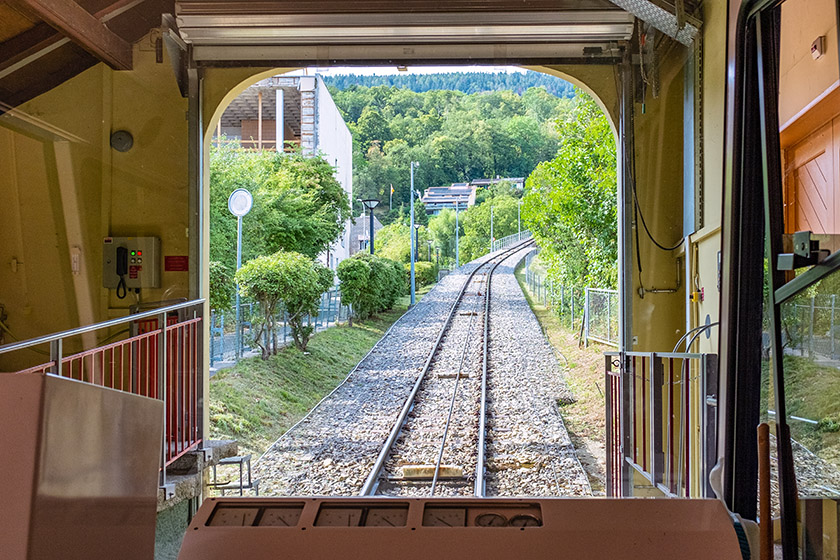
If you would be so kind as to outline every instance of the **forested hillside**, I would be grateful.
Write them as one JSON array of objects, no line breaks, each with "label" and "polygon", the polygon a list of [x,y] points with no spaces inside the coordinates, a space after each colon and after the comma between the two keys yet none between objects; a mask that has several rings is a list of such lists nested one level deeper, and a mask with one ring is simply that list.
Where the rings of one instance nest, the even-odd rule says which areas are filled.
[{"label": "forested hillside", "polygon": [[528,89],[521,95],[508,91],[467,94],[450,90],[436,90],[420,93],[389,86],[353,87],[332,93],[353,135],[354,143],[354,198],[378,198],[386,211],[391,184],[394,189],[393,201],[394,209],[409,201],[409,161],[421,163],[415,174],[415,188],[420,189],[486,177],[527,177],[540,162],[553,158],[557,154],[558,137],[553,121],[572,103],[572,99],[555,97],[542,87]]},{"label": "forested hillside", "polygon": [[483,92],[508,90],[521,95],[528,89],[534,87],[543,87],[552,95],[569,98],[574,96],[573,86],[566,81],[537,72],[511,73],[457,72],[453,73],[423,74],[404,74],[375,76],[347,75],[325,76],[324,80],[331,89],[344,90],[354,86],[368,87],[381,86],[395,87],[420,93],[433,90],[453,90],[469,94]]}]

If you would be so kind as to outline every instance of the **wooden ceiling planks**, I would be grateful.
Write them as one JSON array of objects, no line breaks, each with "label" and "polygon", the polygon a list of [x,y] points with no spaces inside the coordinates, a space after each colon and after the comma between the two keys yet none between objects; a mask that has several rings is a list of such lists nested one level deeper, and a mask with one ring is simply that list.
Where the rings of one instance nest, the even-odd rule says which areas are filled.
[{"label": "wooden ceiling planks", "polygon": [[[98,59],[71,41],[66,36],[32,14],[26,7],[13,9],[9,3],[2,3],[0,7],[0,64],[0,113],[23,102],[49,90],[97,63]],[[174,0],[79,0],[78,5],[100,22],[107,31],[129,45],[144,36],[152,29],[160,25],[161,13],[174,11]]]}]

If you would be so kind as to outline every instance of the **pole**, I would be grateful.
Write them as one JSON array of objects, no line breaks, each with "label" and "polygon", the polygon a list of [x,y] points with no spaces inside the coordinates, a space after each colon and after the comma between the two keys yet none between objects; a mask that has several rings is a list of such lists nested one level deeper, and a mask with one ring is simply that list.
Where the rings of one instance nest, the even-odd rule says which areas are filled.
[{"label": "pole", "polygon": [[[236,284],[235,309],[235,318],[236,322],[235,341],[236,346],[235,353],[237,360],[241,357],[241,322],[240,299],[240,287],[238,281]],[[242,216],[237,216],[237,263],[236,270],[238,271],[241,267],[242,224]]]},{"label": "pole", "polygon": [[370,215],[369,220],[370,242],[370,254],[373,255],[374,253],[374,218],[373,209],[370,209],[369,214]]},{"label": "pole", "polygon": [[392,184],[390,185],[389,200],[389,211],[392,210],[392,203],[393,193],[394,189]]},{"label": "pole", "polygon": [[493,252],[494,239],[493,234],[493,208],[491,205],[490,212],[490,252]]},{"label": "pole", "polygon": [[414,238],[411,234],[414,229],[415,218],[414,213],[414,168],[415,162],[410,162],[410,306],[414,306],[415,302],[415,247]]},{"label": "pole", "polygon": [[518,225],[518,240],[521,241],[521,199],[518,204],[518,219],[517,217]]},{"label": "pole", "polygon": [[455,235],[456,245],[455,249],[456,253],[456,268],[460,267],[459,250],[459,204],[456,199],[456,222]]}]

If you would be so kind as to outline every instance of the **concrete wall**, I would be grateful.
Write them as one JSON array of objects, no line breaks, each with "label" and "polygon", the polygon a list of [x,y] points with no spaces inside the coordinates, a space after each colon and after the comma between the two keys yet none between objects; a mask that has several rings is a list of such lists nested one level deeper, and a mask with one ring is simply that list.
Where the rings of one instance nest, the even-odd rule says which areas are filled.
[{"label": "concrete wall", "polygon": [[[0,118],[0,223],[4,224],[0,253],[0,301],[8,314],[7,323],[18,339],[25,339],[127,314],[128,307],[138,300],[133,292],[120,301],[113,291],[102,288],[102,241],[105,236],[159,236],[163,255],[188,255],[187,141],[186,100],[181,98],[168,60],[158,64],[147,39],[134,46],[134,70],[116,73],[101,63]],[[160,289],[143,289],[139,296],[141,302],[188,296],[188,272],[162,272]],[[43,354],[0,356],[0,371],[46,360]],[[111,132],[123,129],[134,135],[134,147],[121,154],[109,146]],[[78,253],[78,267],[74,273],[70,255]]]},{"label": "concrete wall", "polygon": [[[346,192],[349,200],[353,200],[353,185],[352,136],[322,78],[316,77],[316,116],[317,142],[316,151],[322,154],[336,169],[335,176]],[[334,270],[339,261],[350,256],[350,224],[349,219],[340,240],[331,247],[333,258],[331,265]]]}]

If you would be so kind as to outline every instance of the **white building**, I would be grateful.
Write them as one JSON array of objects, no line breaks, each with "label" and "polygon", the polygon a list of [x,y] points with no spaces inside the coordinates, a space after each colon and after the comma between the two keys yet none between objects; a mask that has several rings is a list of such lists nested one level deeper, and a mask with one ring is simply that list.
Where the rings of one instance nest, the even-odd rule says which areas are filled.
[{"label": "white building", "polygon": [[[216,132],[217,139],[223,136],[228,140],[238,141],[243,147],[267,150],[276,150],[279,142],[287,152],[300,146],[305,155],[320,155],[335,167],[335,176],[352,202],[352,136],[321,77],[317,76],[276,76],[261,81],[248,88],[233,101],[224,112]],[[341,237],[318,259],[334,271],[340,261],[350,256],[350,223],[348,219]]]}]

